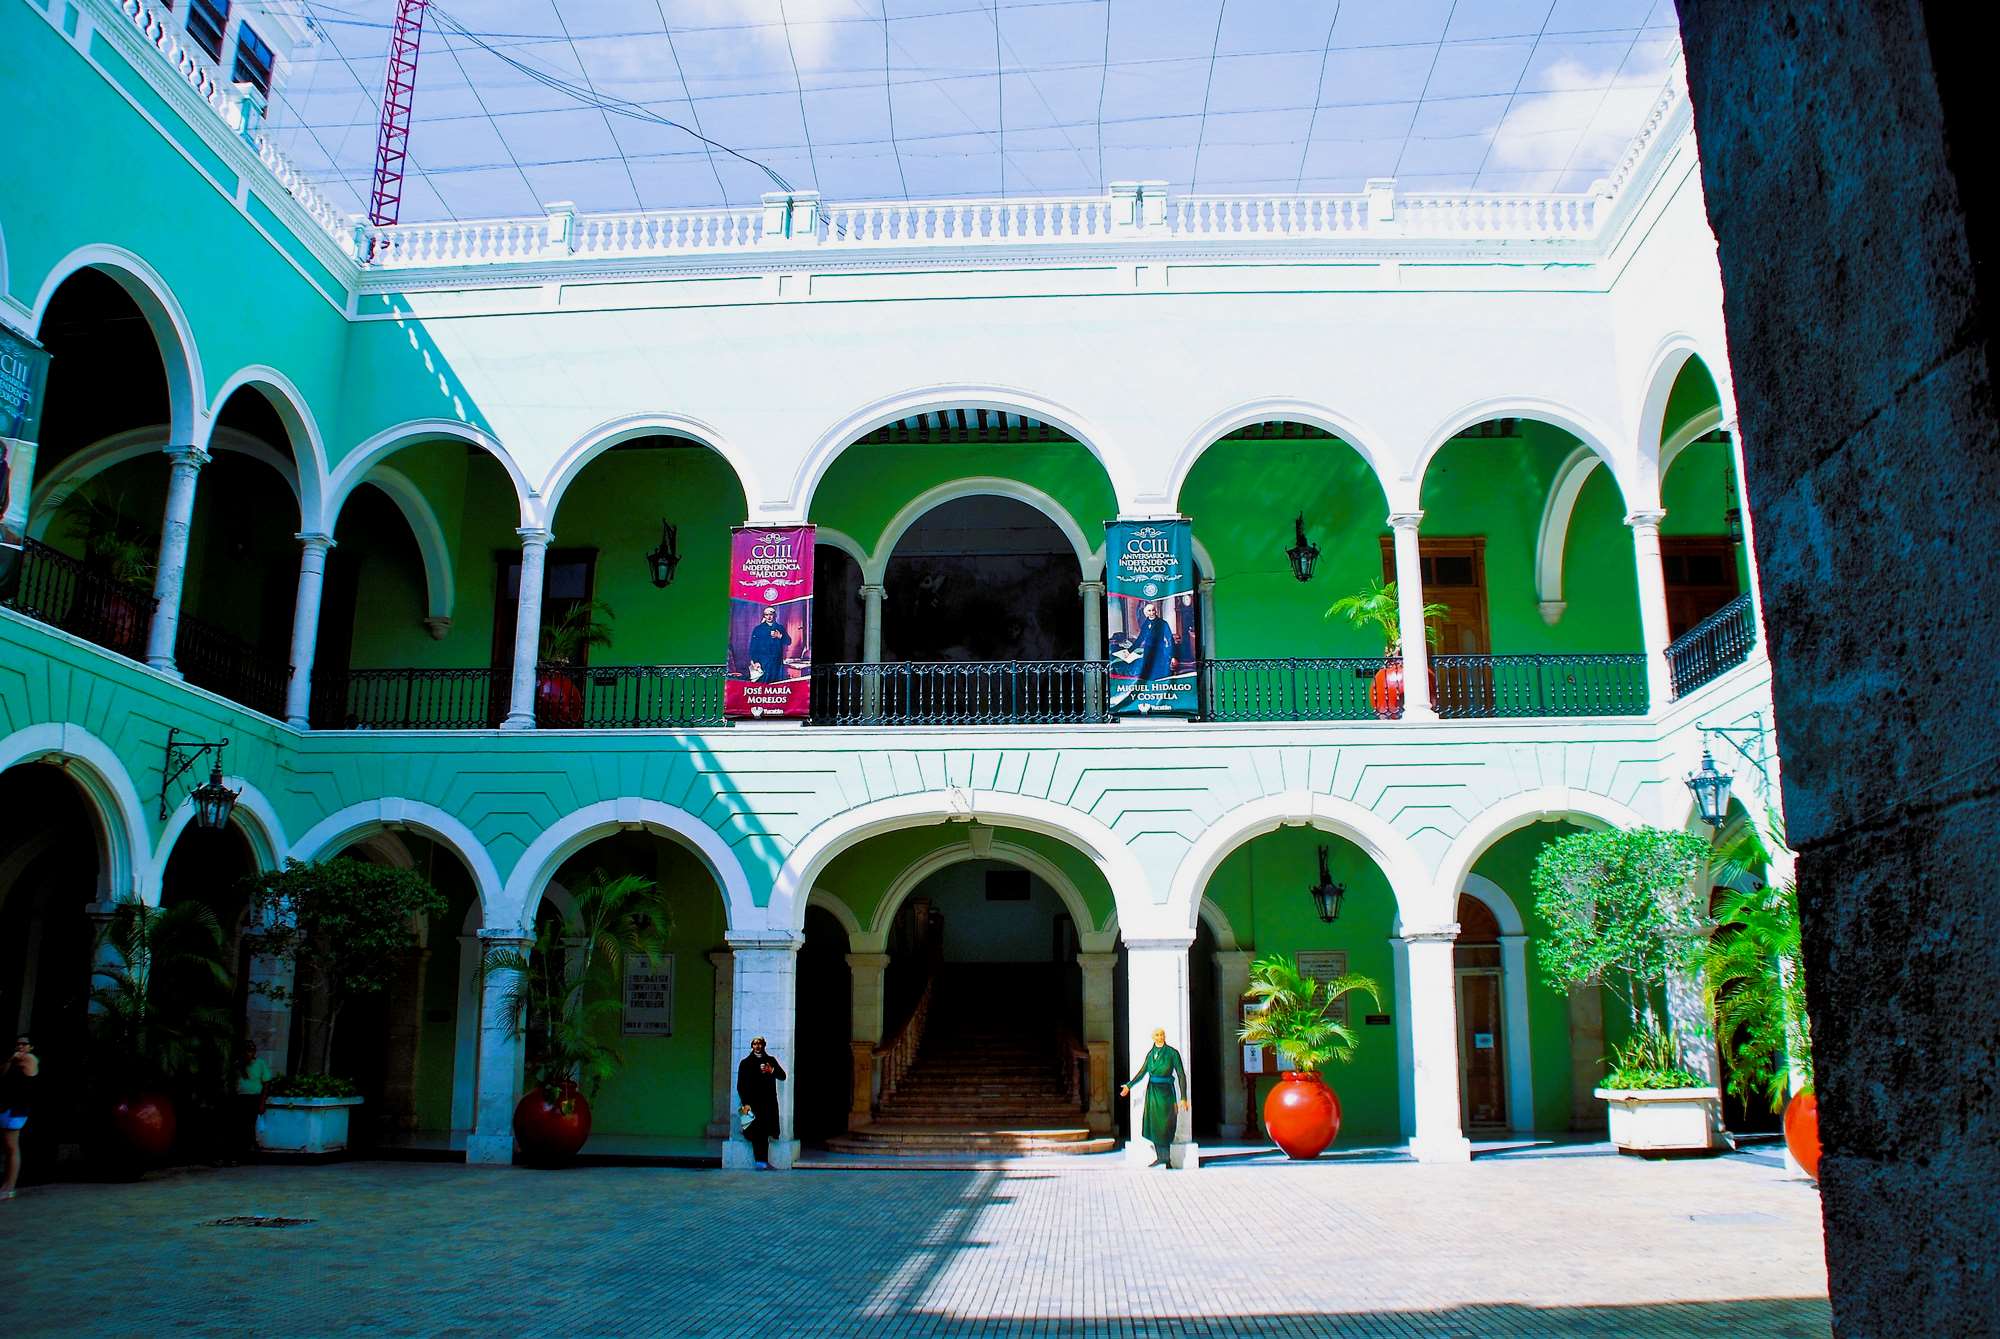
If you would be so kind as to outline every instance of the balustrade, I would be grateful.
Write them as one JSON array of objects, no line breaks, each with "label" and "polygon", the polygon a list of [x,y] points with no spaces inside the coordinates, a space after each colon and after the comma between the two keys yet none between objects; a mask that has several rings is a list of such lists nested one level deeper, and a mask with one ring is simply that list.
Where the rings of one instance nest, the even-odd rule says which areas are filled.
[{"label": "balustrade", "polygon": [[813,721],[825,725],[931,725],[1070,724],[1101,720],[1103,663],[1092,661],[1005,661],[847,664],[815,667],[813,686]]},{"label": "balustrade", "polygon": [[314,728],[379,729],[449,729],[482,728],[497,724],[494,696],[494,671],[488,668],[462,669],[363,669],[323,672],[315,676],[311,713]]},{"label": "balustrade", "polygon": [[1379,715],[1369,696],[1374,679],[1386,662],[1380,657],[1356,658],[1247,658],[1210,660],[1203,664],[1203,717],[1211,721],[1301,721],[1374,719]]},{"label": "balustrade", "polygon": [[282,657],[269,656],[247,641],[205,621],[182,612],[177,623],[175,641],[175,665],[186,680],[267,715],[282,717],[289,670]]},{"label": "balustrade", "polygon": [[135,659],[143,659],[155,601],[148,587],[118,580],[36,540],[28,539],[24,544],[11,590],[0,593],[0,604],[113,651]]},{"label": "balustrade", "polygon": [[1755,615],[1748,592],[1740,595],[1673,641],[1665,650],[1674,697],[1679,698],[1748,659],[1756,638]]},{"label": "balustrade", "polygon": [[1619,654],[1433,655],[1429,660],[1435,709],[1441,719],[1643,715],[1649,707],[1643,653]]}]

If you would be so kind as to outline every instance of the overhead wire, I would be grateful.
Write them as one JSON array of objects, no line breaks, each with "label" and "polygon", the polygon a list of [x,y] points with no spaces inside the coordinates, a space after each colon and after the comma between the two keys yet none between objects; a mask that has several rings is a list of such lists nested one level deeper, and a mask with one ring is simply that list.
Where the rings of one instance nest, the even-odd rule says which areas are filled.
[{"label": "overhead wire", "polygon": [[[599,105],[598,110],[607,132],[623,166],[628,184],[632,192],[635,209],[646,209],[645,201],[615,129],[612,125],[608,111]],[[596,89],[587,65],[577,50],[566,21],[562,16],[560,0],[549,0],[550,6],[587,89],[596,97]]]},{"label": "overhead wire", "polygon": [[1295,178],[1294,189],[1295,193],[1301,189],[1318,116],[1324,94],[1325,75],[1329,64],[1334,34],[1338,26],[1342,5],[1340,0],[1334,0],[1333,10],[1322,51],[1320,64],[1314,87],[1314,103],[1307,129],[1300,146],[1299,168]]},{"label": "overhead wire", "polygon": [[1478,181],[1499,142],[1500,136],[1519,96],[1521,88],[1538,52],[1549,23],[1555,12],[1559,0],[1551,0],[1538,32],[1500,115],[1494,127],[1479,165],[1473,173],[1473,189],[1477,188]]},{"label": "overhead wire", "polygon": [[1228,0],[1219,0],[1200,117],[1197,127],[1195,150],[1190,175],[1190,192],[1198,192],[1201,154],[1206,130],[1206,122],[1211,100],[1214,76],[1219,49],[1220,36],[1226,12]]},{"label": "overhead wire", "polygon": [[[670,55],[674,62],[676,74],[680,80],[690,116],[697,132],[701,131],[699,111],[674,40],[672,27],[665,15],[662,0],[655,0],[656,11],[660,16]],[[726,208],[730,204],[729,195],[714,157],[713,146],[704,140],[702,146],[704,154],[716,183],[721,201]]]}]

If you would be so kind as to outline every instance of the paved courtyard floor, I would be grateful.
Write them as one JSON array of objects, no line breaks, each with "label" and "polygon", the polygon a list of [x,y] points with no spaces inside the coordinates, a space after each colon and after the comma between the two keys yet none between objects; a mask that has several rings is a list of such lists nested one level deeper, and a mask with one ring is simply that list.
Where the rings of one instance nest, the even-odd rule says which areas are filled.
[{"label": "paved courtyard floor", "polygon": [[[1654,1163],[1608,1155],[1485,1159],[1460,1167],[1381,1163],[1215,1166],[1193,1174],[1031,1164],[948,1171],[809,1170],[740,1174],[637,1167],[544,1172],[384,1162],[189,1171],[134,1184],[41,1186],[0,1207],[0,1335],[229,1334],[1068,1335],[1826,1335],[1829,1321],[1817,1191],[1764,1156]],[[215,1225],[246,1214],[311,1220],[291,1227]]]}]

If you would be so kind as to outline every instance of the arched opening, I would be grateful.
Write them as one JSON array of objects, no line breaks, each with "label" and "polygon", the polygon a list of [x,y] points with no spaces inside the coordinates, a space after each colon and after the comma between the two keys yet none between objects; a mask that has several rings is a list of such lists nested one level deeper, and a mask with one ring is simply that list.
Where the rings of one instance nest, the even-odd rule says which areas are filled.
[{"label": "arched opening", "polygon": [[[1435,705],[1442,717],[1637,713],[1645,710],[1647,681],[1639,614],[1637,572],[1625,501],[1610,468],[1593,467],[1575,492],[1562,555],[1562,600],[1544,601],[1538,567],[1550,497],[1583,442],[1564,428],[1535,419],[1507,417],[1483,421],[1460,430],[1432,455],[1421,480],[1420,562],[1424,601],[1446,609],[1436,626],[1431,662]],[[1394,543],[1383,537],[1379,562],[1385,579],[1395,579]]]},{"label": "arched opening", "polygon": [[[1388,1023],[1395,1012],[1397,902],[1388,876],[1358,844],[1335,832],[1287,826],[1250,838],[1229,851],[1212,871],[1201,894],[1234,930],[1239,953],[1231,956],[1209,949],[1217,980],[1213,1008],[1218,1048],[1226,1036],[1228,1058],[1217,1065],[1222,1125],[1244,1124],[1252,1135],[1263,1129],[1262,1104],[1280,1077],[1277,1058],[1267,1053],[1255,1072],[1245,1072],[1245,1051],[1235,1040],[1249,968],[1248,948],[1254,944],[1256,956],[1275,953],[1296,957],[1302,970],[1322,981],[1347,972],[1366,976],[1380,988],[1379,1003],[1358,992],[1346,997],[1340,1018],[1358,1035],[1352,1063],[1331,1065],[1322,1073],[1342,1105],[1342,1121],[1335,1148],[1396,1143],[1405,1128],[1401,1071],[1409,1062],[1399,1054],[1398,1035]],[[1310,891],[1318,881],[1320,848],[1325,848],[1330,879],[1344,889],[1336,921],[1323,921]],[[1189,1059],[1197,1070],[1210,1063],[1199,1052]]]},{"label": "arched opening", "polygon": [[519,503],[513,478],[495,456],[481,446],[461,440],[432,439],[408,444],[377,463],[339,501],[333,524],[334,547],[327,556],[316,642],[311,721],[315,728],[439,728],[495,725],[506,714],[519,572]]},{"label": "arched opening", "polygon": [[832,859],[816,883],[807,923],[809,953],[817,916],[824,944],[836,942],[842,919],[860,926],[849,976],[809,974],[802,956],[799,991],[801,1065],[811,1019],[830,1031],[834,1017],[850,1064],[836,1072],[831,1034],[823,1044],[829,1067],[816,1093],[802,1082],[795,1094],[798,1109],[840,1114],[828,1147],[841,1152],[893,1156],[985,1152],[1099,1152],[1110,1148],[1117,955],[1112,933],[1096,928],[1111,917],[1110,889],[1089,859],[1058,840],[1015,829],[939,825],[895,831],[860,842]]},{"label": "arched opening", "polygon": [[822,664],[856,664],[864,660],[867,611],[864,607],[862,565],[853,555],[837,545],[823,542],[815,544],[812,610],[814,649]]},{"label": "arched opening", "polygon": [[86,1021],[96,927],[88,912],[99,897],[104,826],[82,790],[57,766],[38,762],[0,771],[0,810],[11,818],[0,838],[0,1018],[12,1037],[26,1032],[44,1061],[32,1120],[22,1136],[23,1178],[31,1182],[51,1177],[59,1146],[81,1140],[85,1074],[89,1056]]},{"label": "arched opening", "polygon": [[[1381,483],[1366,457],[1351,444],[1322,427],[1293,421],[1243,423],[1207,446],[1189,469],[1178,500],[1213,571],[1201,573],[1214,582],[1204,632],[1209,655],[1206,712],[1212,720],[1259,719],[1281,702],[1296,716],[1315,719],[1369,718],[1377,714],[1368,690],[1388,648],[1382,630],[1324,617],[1330,604],[1381,579],[1380,537],[1386,536],[1389,506]],[[1307,580],[1301,581],[1290,553],[1301,534],[1318,552]],[[1273,505],[1272,480],[1285,480],[1283,500]]]},{"label": "arched opening", "polygon": [[845,926],[826,908],[808,906],[803,939],[797,960],[797,1014],[791,1080],[796,1086],[794,1114],[796,1137],[807,1146],[818,1146],[849,1129],[849,1091],[853,1071],[849,1022],[852,1013],[851,972],[848,961],[849,941]]},{"label": "arched opening", "polygon": [[1719,425],[1721,417],[1719,393],[1704,363],[1692,356],[1682,366],[1669,393],[1660,449],[1662,519],[1660,529],[1661,557],[1670,637],[1676,640],[1749,590],[1749,557],[1743,521],[1745,505],[1736,470],[1733,440]]},{"label": "arched opening", "polygon": [[945,501],[927,512],[897,539],[884,573],[883,661],[917,663],[1016,660],[1079,660],[1084,658],[1083,636],[1082,569],[1073,548],[1053,520],[1027,503],[1008,497],[977,495]]},{"label": "arched opening", "polygon": [[202,1072],[180,1097],[183,1128],[181,1150],[202,1159],[236,1157],[234,1118],[227,1105],[233,1092],[232,1080],[245,1036],[258,1042],[260,1053],[275,1074],[286,1069],[286,1049],[282,1041],[269,1051],[254,1024],[269,1002],[252,991],[254,941],[248,934],[248,898],[244,880],[258,871],[258,861],[244,832],[233,824],[215,832],[190,824],[178,834],[162,875],[159,905],[169,909],[188,902],[199,902],[213,915],[222,937],[222,957],[231,974],[227,985],[199,977],[178,985],[173,995],[190,1006],[215,1011],[230,1020],[228,1034],[202,1058]]}]

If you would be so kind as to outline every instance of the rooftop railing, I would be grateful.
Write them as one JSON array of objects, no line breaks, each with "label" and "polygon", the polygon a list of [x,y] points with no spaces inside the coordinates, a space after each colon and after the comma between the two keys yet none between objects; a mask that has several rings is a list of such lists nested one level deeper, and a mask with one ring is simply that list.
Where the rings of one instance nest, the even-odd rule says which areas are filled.
[{"label": "rooftop railing", "polygon": [[1756,638],[1755,615],[1750,596],[1746,591],[1672,641],[1665,651],[1673,694],[1678,699],[1747,660]]}]

